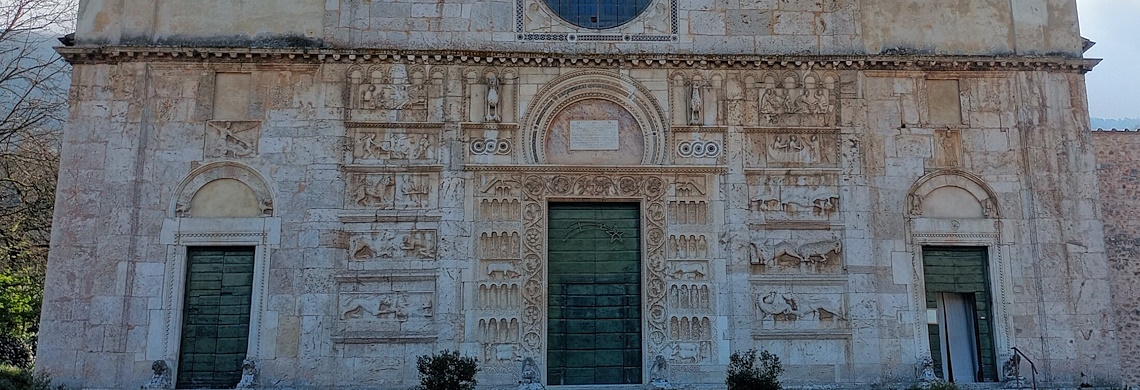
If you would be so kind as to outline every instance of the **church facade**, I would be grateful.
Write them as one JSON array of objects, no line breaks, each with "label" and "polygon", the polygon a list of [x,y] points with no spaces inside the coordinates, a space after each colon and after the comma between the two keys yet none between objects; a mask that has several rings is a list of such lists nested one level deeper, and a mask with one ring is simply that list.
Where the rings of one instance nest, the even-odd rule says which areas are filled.
[{"label": "church facade", "polygon": [[453,349],[478,359],[480,385],[505,389],[531,384],[722,388],[730,354],[752,348],[773,352],[784,363],[784,383],[849,388],[911,384],[935,377],[966,383],[1028,378],[1032,359],[1039,384],[1118,386],[1124,373],[1115,322],[1083,76],[1097,62],[1084,59],[1073,0],[913,2],[874,0],[718,2],[666,0],[621,1],[611,9],[569,0],[421,1],[304,0],[179,2],[104,0],[83,2],[75,46],[57,49],[74,67],[70,121],[65,133],[37,367],[61,381],[89,388],[407,388],[417,383],[416,357]]}]

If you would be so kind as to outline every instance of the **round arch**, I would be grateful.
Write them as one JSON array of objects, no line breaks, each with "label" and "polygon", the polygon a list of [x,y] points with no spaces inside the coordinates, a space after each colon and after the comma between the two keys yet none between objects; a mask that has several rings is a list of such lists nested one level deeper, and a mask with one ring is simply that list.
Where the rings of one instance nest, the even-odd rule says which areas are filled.
[{"label": "round arch", "polygon": [[177,186],[167,211],[170,217],[192,217],[191,203],[202,188],[213,187],[219,183],[235,181],[248,188],[248,193],[253,197],[261,217],[272,217],[276,215],[274,204],[273,192],[264,177],[251,167],[240,163],[228,161],[205,164],[191,171],[183,181]]},{"label": "round arch", "polygon": [[644,142],[644,153],[641,165],[660,164],[667,160],[666,149],[668,132],[665,113],[647,88],[628,76],[615,72],[600,70],[586,70],[561,76],[551,81],[534,96],[524,118],[523,139],[525,161],[534,164],[546,164],[545,148],[547,141],[547,132],[556,116],[567,108],[577,103],[593,99],[599,99],[619,106],[627,111],[640,128]]},{"label": "round arch", "polygon": [[1002,214],[1000,205],[994,192],[981,178],[971,173],[959,170],[949,169],[932,172],[917,180],[908,193],[908,199],[907,216],[912,217],[918,217],[929,216],[932,207],[929,201],[933,195],[939,195],[951,197],[964,198],[968,195],[980,208],[981,215],[985,218],[994,219],[1000,219]]}]

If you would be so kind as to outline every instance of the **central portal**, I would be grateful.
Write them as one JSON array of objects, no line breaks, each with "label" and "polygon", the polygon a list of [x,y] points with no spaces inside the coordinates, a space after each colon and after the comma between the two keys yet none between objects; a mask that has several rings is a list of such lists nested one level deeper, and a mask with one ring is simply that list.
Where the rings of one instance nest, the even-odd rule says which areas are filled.
[{"label": "central portal", "polygon": [[638,203],[550,203],[549,208],[548,263],[548,309],[549,317],[547,382],[551,385],[642,384],[642,319],[640,213]]}]

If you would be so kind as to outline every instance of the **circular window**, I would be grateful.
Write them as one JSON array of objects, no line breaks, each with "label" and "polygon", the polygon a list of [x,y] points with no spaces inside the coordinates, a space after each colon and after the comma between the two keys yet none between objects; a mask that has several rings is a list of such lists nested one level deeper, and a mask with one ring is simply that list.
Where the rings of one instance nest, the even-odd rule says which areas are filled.
[{"label": "circular window", "polygon": [[630,21],[647,8],[651,0],[545,0],[546,4],[559,16],[568,22],[580,27],[592,29],[606,29],[615,27]]}]

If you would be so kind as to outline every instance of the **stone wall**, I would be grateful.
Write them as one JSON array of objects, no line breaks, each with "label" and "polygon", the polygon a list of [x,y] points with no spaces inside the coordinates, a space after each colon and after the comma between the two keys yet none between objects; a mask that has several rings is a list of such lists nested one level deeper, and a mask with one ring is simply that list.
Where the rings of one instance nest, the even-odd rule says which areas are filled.
[{"label": "stone wall", "polygon": [[1075,0],[963,0],[932,2],[909,1],[904,7],[894,0],[869,0],[709,2],[674,0],[657,0],[632,22],[607,30],[585,30],[560,21],[541,0],[515,0],[427,2],[415,0],[379,1],[349,0],[314,1],[248,0],[239,1],[95,0],[83,2],[76,40],[82,45],[280,46],[326,46],[343,48],[392,47],[419,49],[498,50],[573,53],[623,52],[749,54],[871,54],[1048,55],[1081,56],[1081,42],[1077,26]]},{"label": "stone wall", "polygon": [[[1096,152],[1097,172],[1101,187],[1100,194],[1109,266],[1112,277],[1113,304],[1117,323],[1117,336],[1120,341],[1120,354],[1123,367],[1137,367],[1140,363],[1140,313],[1138,310],[1140,294],[1135,282],[1136,275],[1140,274],[1140,264],[1136,260],[1140,251],[1140,215],[1136,215],[1137,186],[1140,181],[1140,173],[1136,169],[1140,156],[1140,135],[1132,131],[1092,131],[1091,136]],[[1129,370],[1124,373],[1125,383],[1140,383],[1140,371]]]},{"label": "stone wall", "polygon": [[[929,353],[921,269],[922,245],[988,246],[990,282],[994,284],[996,352],[1003,360],[1014,345],[1037,361],[1043,382],[1059,385],[1117,383],[1120,373],[1091,146],[1084,133],[1083,76],[1077,72],[1032,70],[1012,64],[981,70],[846,67],[808,61],[804,68],[791,64],[592,62],[525,65],[524,57],[505,54],[493,63],[473,58],[371,58],[280,56],[256,60],[221,52],[214,62],[136,54],[143,62],[68,54],[75,65],[71,119],[65,134],[38,368],[65,382],[91,388],[126,388],[145,382],[155,359],[177,363],[186,246],[249,245],[258,250],[249,356],[258,362],[262,382],[291,387],[403,387],[415,382],[415,356],[457,348],[481,360],[483,384],[513,387],[523,358],[545,359],[545,204],[552,200],[633,200],[641,203],[645,236],[644,362],[647,382],[657,354],[667,359],[673,383],[718,386],[730,353],[758,346],[784,358],[789,384],[912,384],[919,361]],[[617,120],[625,131],[616,135],[630,161],[617,165],[565,147],[564,127],[570,118]],[[223,207],[213,198],[237,190],[247,201],[240,207]],[[683,301],[685,291],[710,291]]]}]

